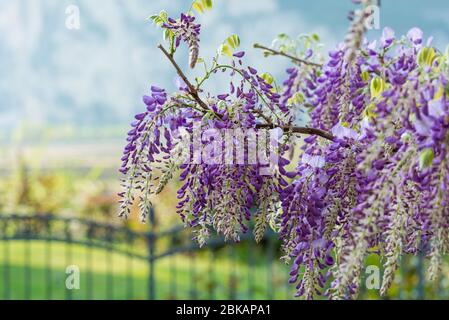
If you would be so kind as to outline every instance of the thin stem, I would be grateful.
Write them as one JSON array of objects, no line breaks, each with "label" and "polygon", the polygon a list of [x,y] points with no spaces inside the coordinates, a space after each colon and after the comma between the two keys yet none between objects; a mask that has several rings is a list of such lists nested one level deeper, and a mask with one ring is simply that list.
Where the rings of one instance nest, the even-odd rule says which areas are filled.
[{"label": "thin stem", "polygon": [[272,122],[271,119],[262,112],[264,111],[257,109],[253,109],[254,112],[258,115],[265,120],[266,124],[270,124],[271,126]]},{"label": "thin stem", "polygon": [[[280,120],[279,116],[275,113],[271,106],[265,99],[262,94],[252,82],[245,78],[245,77],[241,70],[231,65],[219,64],[216,65],[216,66],[209,71],[203,79],[199,82],[198,87],[198,88],[208,79],[209,79],[210,75],[221,69],[229,69],[237,73],[242,77],[245,82],[247,82],[256,93],[262,101],[268,108],[279,121],[281,121]],[[266,121],[269,123],[271,122]]]},{"label": "thin stem", "polygon": [[223,69],[229,69],[237,73],[242,77],[244,81],[246,81],[257,94],[266,105],[269,106],[269,105],[259,90],[255,87],[253,83],[252,83],[247,79],[245,77],[241,70],[231,65],[221,64],[219,64],[210,70],[209,74],[206,78],[201,81],[199,85],[202,85],[206,79],[207,80],[209,78],[210,74],[214,73],[218,70]]},{"label": "thin stem", "polygon": [[289,54],[276,50],[272,49],[262,45],[256,43],[255,45],[254,43],[254,48],[259,49],[261,49],[269,52],[273,55],[277,55],[286,57],[292,60],[301,64],[303,64],[316,67],[322,67],[322,65],[317,63],[298,58]]},{"label": "thin stem", "polygon": [[204,111],[209,112],[210,110],[205,102],[200,99],[202,98],[199,97],[197,89],[193,86],[181,69],[174,59],[172,55],[160,44],[159,43],[158,47],[164,54],[169,60],[176,70],[178,75],[179,75],[187,86],[188,88],[188,92],[204,110]]},{"label": "thin stem", "polygon": [[[280,126],[270,123],[263,124],[258,124],[255,128],[262,129],[270,129],[281,128],[285,132],[290,132],[304,134],[315,135],[320,136],[329,140],[333,140],[334,139],[333,135],[329,133],[319,129],[310,128],[304,127],[300,127]],[[158,47],[170,61],[176,70],[178,75],[179,75],[188,87],[188,92],[197,103],[202,107],[203,111],[207,113],[211,111],[205,103],[201,99],[198,94],[198,90],[192,85],[174,59],[172,55],[171,56],[161,44]],[[222,66],[220,67],[231,67],[229,66]],[[264,116],[265,120],[267,120]]]},{"label": "thin stem", "polygon": [[325,131],[318,129],[314,128],[302,127],[278,126],[274,124],[258,124],[257,123],[256,128],[261,129],[272,129],[279,128],[283,130],[285,132],[289,132],[303,134],[312,135],[316,135],[326,139],[329,140],[333,141],[335,137],[331,134]]}]

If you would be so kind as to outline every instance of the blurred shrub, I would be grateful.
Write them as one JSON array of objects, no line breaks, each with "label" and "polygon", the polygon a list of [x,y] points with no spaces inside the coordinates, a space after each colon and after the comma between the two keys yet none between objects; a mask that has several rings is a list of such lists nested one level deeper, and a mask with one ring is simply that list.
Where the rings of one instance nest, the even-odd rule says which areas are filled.
[{"label": "blurred shrub", "polygon": [[[70,168],[60,168],[42,169],[38,167],[29,165],[29,163],[21,158],[16,161],[15,167],[10,170],[0,180],[0,213],[18,213],[22,214],[41,213],[72,216],[93,219],[118,224],[126,225],[134,229],[143,231],[149,229],[148,224],[142,224],[139,218],[138,209],[138,202],[132,210],[130,218],[126,220],[117,219],[118,207],[117,191],[119,186],[119,181],[116,176],[104,173],[104,169],[98,168],[90,168],[86,173]],[[164,192],[153,199],[157,211],[156,220],[157,229],[165,229],[181,222],[175,212],[176,200],[176,186],[173,182]]]}]

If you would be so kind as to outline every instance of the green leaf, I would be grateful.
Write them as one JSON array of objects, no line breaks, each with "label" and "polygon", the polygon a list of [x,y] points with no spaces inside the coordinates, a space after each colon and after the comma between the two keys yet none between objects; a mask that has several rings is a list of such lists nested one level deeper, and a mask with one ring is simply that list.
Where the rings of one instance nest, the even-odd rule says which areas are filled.
[{"label": "green leaf", "polygon": [[429,66],[430,68],[433,64],[436,58],[436,56],[435,49],[431,47],[423,47],[418,54],[418,65],[422,67]]},{"label": "green leaf", "polygon": [[231,48],[235,50],[237,48],[240,46],[240,38],[236,35],[231,35],[225,40]]},{"label": "green leaf", "polygon": [[288,100],[288,104],[300,104],[304,102],[305,100],[304,96],[301,92],[297,92]]},{"label": "green leaf", "polygon": [[173,41],[174,37],[174,35],[172,31],[168,29],[165,29],[163,35],[164,42],[165,41],[169,42]]},{"label": "green leaf", "polygon": [[226,109],[227,106],[225,102],[220,100],[217,104],[218,109],[221,110]]},{"label": "green leaf", "polygon": [[210,10],[211,8],[212,10],[213,5],[212,0],[202,0],[203,7]]},{"label": "green leaf", "polygon": [[419,160],[419,166],[421,170],[422,170],[431,166],[433,162],[434,158],[434,153],[433,148],[428,148],[423,150],[422,149]]},{"label": "green leaf", "polygon": [[382,94],[385,89],[385,82],[382,78],[378,77],[376,77],[372,79],[370,87],[371,94],[371,98],[377,98]]},{"label": "green leaf", "polygon": [[207,10],[208,10],[212,9],[213,5],[212,0],[197,0],[192,4],[192,8],[199,13],[202,14]]},{"label": "green leaf", "polygon": [[266,82],[271,85],[274,81],[274,79],[272,75],[268,73],[263,73],[261,76],[261,78],[265,80],[265,82]]},{"label": "green leaf", "polygon": [[201,2],[197,1],[196,1],[192,4],[192,8],[197,11],[197,12],[201,14],[204,13],[205,10]]},{"label": "green leaf", "polygon": [[162,21],[161,20],[159,16],[158,15],[154,15],[149,18],[149,19],[153,21],[154,24],[159,25],[160,25]]},{"label": "green leaf", "polygon": [[221,46],[220,49],[220,54],[227,56],[230,58],[232,58],[233,53],[235,49],[237,49],[240,45],[240,38],[236,35],[232,35],[228,37]]},{"label": "green leaf", "polygon": [[369,103],[365,109],[364,109],[363,113],[364,117],[366,117],[371,120],[376,118],[377,116],[376,111],[375,113],[376,108],[376,104],[374,103]]},{"label": "green leaf", "polygon": [[159,14],[159,15],[164,22],[167,22],[168,20],[168,13],[166,11],[162,10]]},{"label": "green leaf", "polygon": [[368,82],[370,78],[370,76],[369,72],[365,70],[365,72],[364,70],[361,74],[361,77],[364,82]]},{"label": "green leaf", "polygon": [[168,22],[168,15],[166,11],[162,11],[158,14],[150,16],[150,18],[149,19],[153,21],[153,23],[157,25],[157,26],[161,26],[165,23]]},{"label": "green leaf", "polygon": [[226,44],[222,44],[220,48],[220,54],[227,56],[231,59],[233,54],[231,49]]}]

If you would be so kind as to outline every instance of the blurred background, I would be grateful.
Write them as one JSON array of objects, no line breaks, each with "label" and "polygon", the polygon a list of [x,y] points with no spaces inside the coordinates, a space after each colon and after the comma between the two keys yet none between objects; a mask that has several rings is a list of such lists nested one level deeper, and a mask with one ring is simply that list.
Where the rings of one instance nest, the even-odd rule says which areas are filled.
[{"label": "blurred background", "polygon": [[[162,39],[161,31],[147,20],[150,15],[164,10],[175,17],[190,7],[190,0],[100,0],[0,0],[0,298],[62,299],[147,298],[169,299],[184,298],[293,298],[294,287],[287,285],[288,268],[280,261],[275,236],[268,234],[262,245],[257,246],[245,237],[240,245],[224,246],[222,239],[214,239],[209,247],[199,250],[182,229],[175,213],[177,183],[172,183],[154,202],[156,206],[152,223],[140,224],[136,212],[127,222],[117,219],[118,168],[125,135],[134,114],[144,109],[140,98],[154,84],[173,91],[175,74],[156,46]],[[256,42],[267,45],[281,32],[293,37],[305,33],[318,33],[326,52],[343,39],[348,26],[347,14],[353,6],[350,0],[214,0],[214,9],[198,18],[202,25],[201,56],[210,58],[225,38],[232,34],[239,34],[249,64],[264,72],[269,72],[279,81],[283,81],[288,61],[274,56],[269,61],[251,46]],[[434,45],[443,50],[449,42],[449,2],[442,0],[382,0],[380,27],[390,26],[400,36],[416,25],[428,36],[434,36]],[[443,279],[437,285],[425,283],[422,270],[426,266],[421,258],[406,257],[389,298],[449,298],[448,283]],[[70,290],[65,286],[68,265],[79,265],[81,284],[79,290]],[[66,22],[74,7],[79,10],[80,28],[68,29]],[[365,289],[362,298],[378,298],[377,290]],[[381,29],[368,32],[368,38],[380,37]],[[217,90],[225,83],[215,80],[209,87]],[[180,54],[177,60],[186,67],[187,55]],[[381,266],[374,255],[366,263]]]}]

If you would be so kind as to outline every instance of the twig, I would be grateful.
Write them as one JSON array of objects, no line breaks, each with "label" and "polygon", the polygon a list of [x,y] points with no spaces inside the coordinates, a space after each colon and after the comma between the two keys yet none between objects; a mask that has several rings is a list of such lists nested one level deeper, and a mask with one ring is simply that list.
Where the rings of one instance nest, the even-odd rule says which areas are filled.
[{"label": "twig", "polygon": [[286,57],[296,62],[307,65],[318,67],[322,67],[322,65],[317,63],[298,58],[286,53],[272,49],[262,45],[256,43],[255,45],[254,43],[254,48],[259,49],[261,49],[269,52],[274,55],[278,55]]},{"label": "twig", "polygon": [[262,110],[257,109],[253,109],[254,112],[258,115],[265,120],[266,124],[270,124],[271,126],[272,122],[271,119],[262,112]]},{"label": "twig", "polygon": [[200,98],[197,90],[190,82],[176,62],[171,54],[169,54],[167,50],[160,44],[159,43],[158,47],[164,54],[169,60],[176,70],[178,75],[179,75],[187,86],[188,88],[188,92],[204,110],[206,112],[210,111],[210,110],[205,102]]},{"label": "twig", "polygon": [[[333,140],[334,138],[331,134],[319,129],[310,128],[304,127],[300,127],[278,126],[270,122],[272,121],[261,112],[257,113],[268,123],[255,125],[257,129],[270,129],[281,128],[285,132],[290,132],[304,134],[315,135],[320,136],[329,140]],[[183,72],[172,56],[167,51],[162,45],[158,45],[158,47],[164,54],[169,60],[176,70],[178,75],[180,76],[188,88],[188,92],[196,102],[200,105],[204,112],[209,112],[210,110],[204,101],[199,97],[197,89],[192,85]]]},{"label": "twig", "polygon": [[257,123],[256,128],[261,129],[272,129],[279,128],[283,130],[285,132],[290,132],[302,134],[313,135],[319,136],[328,140],[329,140],[333,141],[335,137],[331,134],[325,131],[318,129],[314,128],[302,127],[277,126],[274,124],[258,124]]}]

